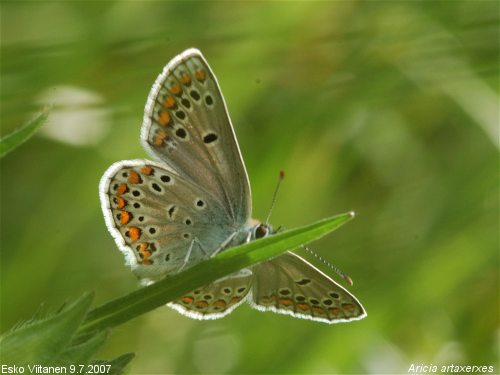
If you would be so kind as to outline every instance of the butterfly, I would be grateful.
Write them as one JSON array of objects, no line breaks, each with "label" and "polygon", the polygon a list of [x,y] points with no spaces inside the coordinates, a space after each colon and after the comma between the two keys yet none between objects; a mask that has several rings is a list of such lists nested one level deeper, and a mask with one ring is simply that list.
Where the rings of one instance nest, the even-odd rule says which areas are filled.
[{"label": "butterfly", "polygon": [[[115,163],[106,171],[100,182],[99,191],[102,208],[107,227],[132,270],[144,283],[150,283],[179,272],[231,247],[271,235],[274,228],[251,218],[251,192],[247,173],[219,85],[213,72],[199,50],[192,48],[181,53],[169,62],[155,81],[147,100],[140,138],[144,148],[153,160],[126,160]],[[280,256],[229,276],[186,294],[168,305],[187,317],[199,319],[216,319],[231,313],[236,307],[247,301],[253,308],[329,323],[344,322],[361,319],[367,315],[364,308],[353,295],[303,258],[291,252],[287,252]]]}]

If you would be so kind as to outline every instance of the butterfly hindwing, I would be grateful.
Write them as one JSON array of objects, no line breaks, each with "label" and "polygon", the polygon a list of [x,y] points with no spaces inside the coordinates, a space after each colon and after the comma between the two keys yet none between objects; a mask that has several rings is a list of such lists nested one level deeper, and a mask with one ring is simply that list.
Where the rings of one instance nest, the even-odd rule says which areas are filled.
[{"label": "butterfly hindwing", "polygon": [[257,265],[252,270],[255,276],[250,303],[254,308],[264,311],[271,311],[291,315],[295,317],[315,320],[330,323],[342,322],[361,319],[366,316],[365,310],[355,297],[329,277],[302,258],[295,254],[288,252],[271,260]]},{"label": "butterfly hindwing", "polygon": [[232,312],[234,309],[247,300],[253,278],[252,272],[248,271],[243,273],[241,271],[237,274],[221,279],[202,288],[197,289],[192,292],[185,295],[177,301],[168,305],[186,316],[197,319],[214,319],[222,317]]},{"label": "butterfly hindwing", "polygon": [[231,233],[231,224],[218,197],[209,194],[166,166],[145,160],[131,160],[116,163],[108,169],[101,182],[101,202],[107,225],[120,249],[125,253],[128,262],[139,277],[153,280],[177,272],[185,265],[188,249],[193,246],[188,261],[189,266],[209,257]]},{"label": "butterfly hindwing", "polygon": [[236,226],[244,225],[251,215],[251,196],[248,178],[223,97],[215,76],[200,51],[190,48],[172,60],[158,77],[149,95],[145,110],[144,122],[141,132],[141,140],[146,150],[155,158],[165,163],[182,174],[193,183],[218,196],[219,200],[223,202],[226,214]]}]

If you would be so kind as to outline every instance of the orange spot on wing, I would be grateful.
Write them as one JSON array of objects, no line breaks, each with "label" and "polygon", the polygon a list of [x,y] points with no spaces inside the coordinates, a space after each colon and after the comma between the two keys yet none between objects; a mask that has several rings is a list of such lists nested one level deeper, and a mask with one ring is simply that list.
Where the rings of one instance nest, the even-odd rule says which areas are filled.
[{"label": "orange spot on wing", "polygon": [[195,75],[197,80],[203,82],[206,78],[206,72],[204,70],[200,69],[201,70],[196,71]]},{"label": "orange spot on wing", "polygon": [[144,242],[139,244],[138,248],[138,252],[141,258],[141,264],[148,265],[152,264],[152,260],[150,260],[151,254],[152,256],[152,252],[149,248],[149,244]]},{"label": "orange spot on wing", "polygon": [[329,308],[328,310],[330,313],[331,314],[335,316],[339,315],[340,311],[340,309],[336,307],[331,307],[333,308]]},{"label": "orange spot on wing", "polygon": [[290,306],[293,305],[293,301],[290,299],[283,298],[279,299],[279,304],[286,306]]},{"label": "orange spot on wing", "polygon": [[128,186],[124,183],[122,183],[122,185],[121,183],[117,189],[117,193],[119,197],[120,196],[127,192],[128,190]]},{"label": "orange spot on wing", "polygon": [[141,230],[139,228],[135,227],[130,227],[127,232],[132,242],[136,241],[140,238],[141,234]]},{"label": "orange spot on wing", "polygon": [[181,298],[181,301],[185,303],[186,304],[191,304],[194,300],[194,298],[190,296],[185,296]]},{"label": "orange spot on wing", "polygon": [[180,95],[178,94],[182,93],[182,89],[180,85],[179,84],[175,84],[170,88],[170,92],[175,95]]},{"label": "orange spot on wing", "polygon": [[120,222],[123,226],[124,225],[128,224],[131,219],[131,214],[129,212],[125,211],[121,211],[120,216]]},{"label": "orange spot on wing", "polygon": [[165,112],[162,112],[159,119],[159,123],[161,126],[165,126],[169,124],[171,120],[171,119],[170,115],[168,111],[163,111]]},{"label": "orange spot on wing", "polygon": [[156,136],[154,140],[154,144],[157,146],[162,146],[164,141],[163,139],[157,136]]},{"label": "orange spot on wing", "polygon": [[296,307],[304,311],[309,309],[311,307],[308,304],[304,303],[299,303],[295,305],[298,306]]},{"label": "orange spot on wing", "polygon": [[191,81],[191,78],[189,74],[185,73],[181,75],[181,82],[185,85],[190,85]]},{"label": "orange spot on wing", "polygon": [[342,304],[342,309],[350,313],[352,313],[354,311],[355,307],[353,304],[347,303],[346,304]]},{"label": "orange spot on wing", "polygon": [[320,307],[314,306],[311,307],[311,308],[313,312],[323,315],[326,313],[325,309]]},{"label": "orange spot on wing", "polygon": [[237,297],[235,296],[234,298],[233,296],[229,302],[229,304],[232,304],[230,305],[237,303],[241,300],[241,297]]},{"label": "orange spot on wing", "polygon": [[116,201],[117,207],[118,208],[120,209],[125,207],[127,203],[124,199],[120,197],[116,197]]},{"label": "orange spot on wing", "polygon": [[204,309],[208,307],[208,303],[206,301],[202,300],[195,302],[195,307],[199,309]]},{"label": "orange spot on wing", "polygon": [[224,309],[226,306],[226,302],[223,300],[218,300],[213,303],[214,308],[220,309]]},{"label": "orange spot on wing", "polygon": [[147,176],[151,175],[153,172],[153,168],[150,166],[146,166],[142,167],[140,171],[141,171],[141,173]]},{"label": "orange spot on wing", "polygon": [[130,170],[128,176],[128,182],[133,184],[137,184],[141,182],[143,182],[142,181],[138,173],[134,171]]},{"label": "orange spot on wing", "polygon": [[154,139],[154,144],[157,146],[162,146],[167,138],[168,138],[168,133],[165,131],[162,130],[158,131]]},{"label": "orange spot on wing", "polygon": [[174,98],[170,95],[166,97],[164,101],[164,105],[168,108],[173,108],[176,104],[176,102]]}]

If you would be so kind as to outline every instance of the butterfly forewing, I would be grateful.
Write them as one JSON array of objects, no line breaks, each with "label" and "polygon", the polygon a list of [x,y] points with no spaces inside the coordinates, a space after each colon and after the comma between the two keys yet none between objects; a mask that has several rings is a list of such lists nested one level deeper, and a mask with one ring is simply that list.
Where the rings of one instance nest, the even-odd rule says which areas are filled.
[{"label": "butterfly forewing", "polygon": [[224,205],[227,216],[231,218],[236,228],[244,225],[251,215],[251,204],[250,189],[246,172],[222,94],[214,75],[201,53],[195,49],[189,49],[172,60],[157,79],[149,95],[141,135],[142,142],[148,152],[155,158],[164,162],[198,186],[215,195]]},{"label": "butterfly forewing", "polygon": [[101,183],[101,200],[107,224],[121,250],[126,254],[128,262],[139,277],[153,280],[177,272],[186,265],[186,255],[191,245],[192,251],[187,261],[189,266],[209,257],[232,232],[230,219],[225,213],[224,208],[218,197],[206,193],[203,189],[192,183],[170,168],[145,160],[132,160],[117,163],[110,167]]},{"label": "butterfly forewing", "polygon": [[288,252],[274,259],[255,266],[252,270],[255,276],[250,303],[255,308],[261,310],[287,314],[297,317],[332,323],[362,319],[366,314],[362,306],[355,297],[327,276],[302,258],[290,252]]}]

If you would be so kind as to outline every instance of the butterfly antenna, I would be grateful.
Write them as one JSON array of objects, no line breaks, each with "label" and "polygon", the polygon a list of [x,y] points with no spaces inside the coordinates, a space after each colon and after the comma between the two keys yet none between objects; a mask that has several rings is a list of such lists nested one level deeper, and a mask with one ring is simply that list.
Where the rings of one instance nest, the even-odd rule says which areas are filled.
[{"label": "butterfly antenna", "polygon": [[302,248],[311,254],[320,261],[335,272],[351,286],[353,285],[353,283],[352,279],[338,268],[334,266],[325,259],[318,254],[314,252],[304,245],[301,245]]},{"label": "butterfly antenna", "polygon": [[285,175],[283,170],[281,170],[279,174],[279,178],[275,189],[273,195],[272,201],[268,216],[267,217],[265,223],[268,224],[276,201],[277,195],[278,192]]}]

